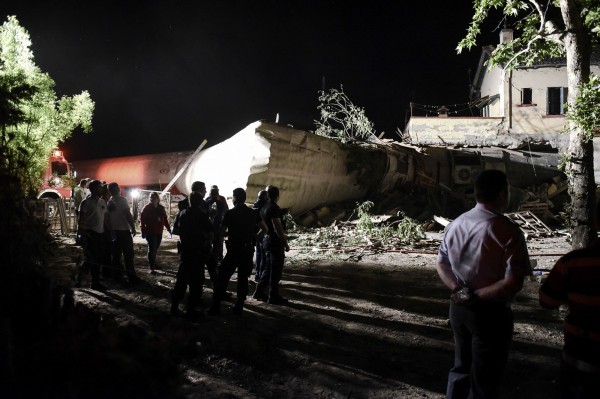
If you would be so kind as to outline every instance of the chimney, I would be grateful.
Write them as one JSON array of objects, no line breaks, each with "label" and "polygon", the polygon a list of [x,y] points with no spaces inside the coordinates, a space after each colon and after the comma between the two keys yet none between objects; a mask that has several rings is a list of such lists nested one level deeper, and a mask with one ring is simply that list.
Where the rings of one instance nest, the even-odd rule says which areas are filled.
[{"label": "chimney", "polygon": [[508,43],[509,42],[513,40],[513,30],[505,27],[505,28],[501,30],[500,35],[500,44]]},{"label": "chimney", "polygon": [[448,115],[449,109],[447,107],[443,106],[439,108],[438,108],[437,112],[439,117],[448,117]]}]

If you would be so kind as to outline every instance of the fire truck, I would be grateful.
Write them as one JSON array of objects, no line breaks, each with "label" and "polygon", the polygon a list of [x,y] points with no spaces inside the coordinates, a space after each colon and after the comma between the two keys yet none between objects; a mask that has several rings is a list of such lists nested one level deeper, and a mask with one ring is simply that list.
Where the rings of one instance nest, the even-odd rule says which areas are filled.
[{"label": "fire truck", "polygon": [[71,198],[72,188],[72,183],[74,179],[71,166],[65,157],[62,151],[57,149],[53,151],[50,157],[48,167],[44,173],[42,185],[39,190],[37,196],[40,199],[47,199],[50,203],[50,212],[52,213],[55,206],[54,202],[59,199],[64,198],[68,199]]}]

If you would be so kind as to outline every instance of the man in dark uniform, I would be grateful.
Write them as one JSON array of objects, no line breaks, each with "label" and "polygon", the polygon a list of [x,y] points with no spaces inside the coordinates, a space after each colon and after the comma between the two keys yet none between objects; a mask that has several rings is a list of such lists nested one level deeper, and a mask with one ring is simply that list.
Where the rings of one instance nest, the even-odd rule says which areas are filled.
[{"label": "man in dark uniform", "polygon": [[215,315],[220,313],[220,303],[224,298],[228,282],[237,268],[238,275],[237,290],[237,301],[232,312],[241,315],[244,302],[248,293],[248,279],[251,274],[253,266],[252,258],[257,235],[256,230],[257,225],[261,225],[261,232],[267,232],[267,227],[261,219],[257,212],[245,205],[246,193],[242,188],[236,188],[233,192],[233,198],[234,208],[225,212],[221,225],[221,233],[229,238],[226,242],[227,253],[218,271],[217,283],[214,290],[213,303],[208,313]]},{"label": "man in dark uniform", "polygon": [[219,194],[218,186],[214,185],[210,189],[210,194],[205,200],[209,210],[209,217],[212,222],[215,235],[213,245],[213,255],[218,263],[223,260],[223,237],[220,233],[221,229],[220,229],[222,220],[225,213],[229,208],[226,199]]},{"label": "man in dark uniform", "polygon": [[[290,250],[283,227],[283,212],[277,203],[279,199],[279,189],[274,186],[269,186],[267,190],[270,201],[262,207],[260,214],[262,219],[267,226],[268,232],[263,239],[263,247],[265,251],[267,260],[265,265],[255,292],[253,298],[259,300],[266,301],[271,304],[284,304],[289,301],[279,294],[279,283],[281,279],[285,260],[285,252]],[[269,295],[265,292],[267,287],[269,287]]]},{"label": "man in dark uniform", "polygon": [[506,175],[500,170],[485,170],[478,177],[475,184],[475,196],[477,203],[473,209],[461,215],[446,227],[437,260],[437,270],[441,279],[451,291],[450,320],[455,342],[454,366],[449,372],[446,399],[470,398],[496,398],[508,357],[513,328],[513,317],[511,309],[511,301],[515,294],[521,290],[525,276],[532,274],[525,239],[518,225],[502,214],[509,202],[509,188]]},{"label": "man in dark uniform", "polygon": [[209,254],[213,236],[212,227],[207,215],[200,209],[203,202],[203,195],[193,191],[189,197],[190,207],[181,211],[177,221],[180,238],[180,261],[176,281],[172,295],[171,314],[179,315],[179,303],[183,300],[188,285],[190,289],[186,313],[192,316],[201,298],[204,279],[204,265]]},{"label": "man in dark uniform", "polygon": [[[199,206],[203,213],[205,213],[210,221],[210,217],[209,213],[210,209],[204,198],[207,192],[206,187],[204,182],[198,181],[192,182],[191,191],[197,193],[198,193],[202,196],[203,200]],[[210,280],[214,286],[217,279],[217,274],[218,260],[214,252],[214,248],[212,248],[210,255],[206,259],[206,265]],[[219,232],[215,232],[213,227],[213,242],[214,240],[214,236]]]}]

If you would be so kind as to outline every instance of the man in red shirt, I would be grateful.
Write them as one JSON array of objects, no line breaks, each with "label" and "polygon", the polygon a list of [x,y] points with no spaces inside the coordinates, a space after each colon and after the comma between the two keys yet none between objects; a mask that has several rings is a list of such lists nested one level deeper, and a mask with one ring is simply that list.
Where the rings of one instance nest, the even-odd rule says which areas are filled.
[{"label": "man in red shirt", "polygon": [[[564,343],[561,366],[561,386],[564,398],[600,398],[600,241],[598,239],[587,248],[569,252],[558,260],[541,287],[539,294],[540,305],[547,309],[555,309],[562,305],[567,305],[569,310],[564,322]],[[600,227],[600,203],[596,210],[596,228]]]}]

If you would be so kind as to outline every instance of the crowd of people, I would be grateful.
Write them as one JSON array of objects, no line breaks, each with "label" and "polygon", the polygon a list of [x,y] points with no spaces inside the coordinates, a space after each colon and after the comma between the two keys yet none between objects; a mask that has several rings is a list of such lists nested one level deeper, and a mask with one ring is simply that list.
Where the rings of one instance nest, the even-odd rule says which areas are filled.
[{"label": "crowd of people", "polygon": [[[512,299],[523,287],[525,277],[532,274],[525,238],[520,228],[502,213],[507,207],[510,195],[507,176],[499,170],[485,170],[479,176],[475,184],[476,206],[447,225],[438,254],[436,268],[442,281],[450,291],[449,317],[455,344],[455,360],[448,377],[446,398],[496,398],[509,354],[513,331]],[[178,236],[179,265],[170,308],[172,316],[195,316],[203,292],[205,268],[213,285],[213,299],[207,313],[215,316],[221,314],[221,302],[233,294],[226,292],[229,281],[237,269],[237,294],[233,314],[242,314],[249,291],[248,280],[254,268],[256,285],[252,298],[277,305],[288,303],[279,290],[288,243],[285,231],[284,212],[279,206],[279,188],[270,185],[260,192],[252,208],[246,205],[246,191],[240,187],[233,190],[233,208],[229,209],[217,186],[213,186],[207,198],[205,183],[198,181],[192,184],[190,196],[179,203],[179,212],[171,228],[164,208],[159,203],[159,196],[154,192],[141,213],[141,233],[148,243],[148,262],[151,273],[157,270],[156,255],[164,229]],[[600,241],[595,241],[591,247],[569,253],[558,261],[539,291],[541,307],[552,309],[564,304],[570,308],[564,327],[565,339],[562,361],[561,387],[565,398],[600,398],[600,290]],[[82,271],[88,268],[91,273],[91,289],[104,289],[99,280],[101,266],[110,265],[121,274],[120,257],[124,256],[126,279],[132,284],[138,280],[133,264],[133,237],[136,233],[135,224],[117,183],[106,185],[94,179],[75,194],[79,224],[78,234],[81,238],[85,255]],[[189,293],[184,313],[180,308],[189,287]],[[596,228],[600,228],[600,205],[596,212]],[[223,258],[223,242],[228,250]],[[110,251],[105,250],[111,241]]]},{"label": "crowd of people", "polygon": [[[179,210],[171,228],[165,207],[160,204],[160,195],[153,191],[140,214],[141,237],[147,241],[147,260],[150,273],[155,275],[162,268],[157,261],[157,253],[162,241],[164,230],[179,237],[178,244],[179,262],[176,280],[172,293],[171,315],[194,317],[197,313],[204,285],[204,275],[207,270],[213,289],[213,302],[207,313],[214,315],[220,314],[220,303],[224,299],[234,295],[226,290],[229,281],[237,269],[237,302],[232,311],[240,315],[249,292],[248,280],[254,270],[257,287],[253,295],[254,299],[280,305],[289,301],[279,294],[279,285],[282,275],[285,256],[285,251],[289,251],[283,220],[284,212],[278,205],[279,191],[277,187],[271,186],[260,192],[253,208],[246,205],[246,191],[240,187],[233,191],[233,208],[229,209],[226,199],[219,192],[218,186],[212,185],[208,197],[205,182],[196,181],[192,184],[189,196],[178,203]],[[100,276],[123,280],[130,285],[136,285],[140,280],[134,266],[133,237],[137,234],[136,225],[126,199],[122,196],[118,182],[107,184],[98,180],[82,179],[73,194],[78,218],[77,238],[84,250],[85,258],[78,271],[76,279],[77,285],[81,286],[83,274],[89,270],[91,277],[90,289],[106,290],[100,281]],[[179,308],[190,288],[184,312]],[[224,257],[224,242],[227,249]]]}]

